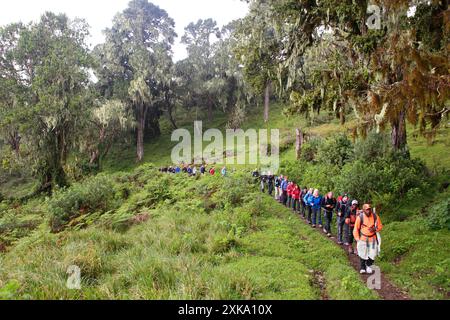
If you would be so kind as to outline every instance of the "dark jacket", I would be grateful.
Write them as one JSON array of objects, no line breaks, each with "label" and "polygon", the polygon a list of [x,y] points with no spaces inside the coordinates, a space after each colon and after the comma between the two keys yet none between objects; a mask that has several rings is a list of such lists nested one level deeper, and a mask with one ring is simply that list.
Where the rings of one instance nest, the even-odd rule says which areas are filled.
[{"label": "dark jacket", "polygon": [[330,198],[326,197],[328,198],[323,198],[322,205],[323,209],[328,212],[331,212],[336,208],[337,202],[335,198]]},{"label": "dark jacket", "polygon": [[351,205],[352,204],[348,201],[344,203],[345,202],[341,201],[337,203],[336,210],[338,213],[338,217],[340,212],[341,214],[341,218],[344,219],[347,214],[347,212],[349,209]]}]

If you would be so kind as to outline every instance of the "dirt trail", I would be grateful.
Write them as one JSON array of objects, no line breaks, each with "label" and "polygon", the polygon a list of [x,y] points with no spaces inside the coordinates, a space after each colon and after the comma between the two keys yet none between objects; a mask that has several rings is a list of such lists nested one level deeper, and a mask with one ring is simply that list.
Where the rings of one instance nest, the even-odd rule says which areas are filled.
[{"label": "dirt trail", "polygon": [[[382,272],[381,277],[381,290],[376,290],[381,299],[386,300],[411,300],[407,293],[404,292],[388,280],[386,276]],[[359,274],[360,262],[358,255],[348,253],[347,247],[342,245],[338,245],[338,240],[336,237],[328,238],[326,234],[322,230],[317,227],[316,230],[326,239],[332,241],[343,250],[346,254],[351,264]],[[361,279],[366,283],[370,275],[360,275]],[[308,225],[308,221],[301,216],[297,214],[304,223]]]}]

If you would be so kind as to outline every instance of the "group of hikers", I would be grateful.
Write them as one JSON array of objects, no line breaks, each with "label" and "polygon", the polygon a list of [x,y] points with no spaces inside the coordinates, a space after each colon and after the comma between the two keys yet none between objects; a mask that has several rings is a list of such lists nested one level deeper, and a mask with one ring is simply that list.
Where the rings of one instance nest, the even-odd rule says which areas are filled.
[{"label": "group of hikers", "polygon": [[[360,258],[360,274],[373,274],[372,267],[376,257],[380,254],[381,238],[379,233],[383,227],[382,222],[371,205],[367,203],[363,205],[361,210],[359,201],[355,199],[351,200],[348,194],[341,195],[336,198],[332,191],[323,196],[320,195],[319,190],[311,188],[303,187],[284,176],[275,176],[269,172],[260,174],[256,168],[252,174],[255,179],[260,182],[260,186],[261,192],[266,192],[266,186],[269,195],[274,196],[275,199],[286,207],[290,208],[304,219],[314,228],[322,229],[327,236],[331,238],[332,234],[331,226],[334,212],[336,212],[337,218],[337,238],[338,244],[347,246],[349,254],[357,254]],[[356,241],[356,252],[353,246]]]},{"label": "group of hikers", "polygon": [[[284,206],[290,208],[313,227],[321,229],[329,238],[333,237],[331,228],[334,212],[337,216],[337,244],[347,246],[349,254],[357,254],[360,259],[360,274],[373,274],[372,266],[380,252],[381,238],[379,233],[383,227],[381,220],[369,203],[363,204],[361,209],[359,201],[355,199],[351,199],[349,195],[345,194],[335,197],[332,191],[323,196],[319,194],[319,190],[305,187],[301,188],[299,184],[282,175],[276,176],[270,172],[261,174],[256,168],[252,173],[253,178],[259,183],[261,192],[267,193]],[[173,174],[185,173],[190,176],[205,175],[216,175],[216,169],[213,165],[209,170],[204,164],[198,168],[194,165],[181,164],[182,165],[160,168],[161,172]],[[223,177],[227,176],[227,168],[223,167],[220,172]],[[353,244],[356,243],[356,252]]]},{"label": "group of hikers", "polygon": [[[182,165],[172,166],[160,168],[160,172],[167,173],[177,174],[181,173],[185,173],[189,175],[190,176],[196,176],[199,174],[203,175],[207,174],[214,175],[216,174],[216,168],[212,167],[208,169],[206,165],[201,165],[198,169],[196,165],[180,164]],[[227,170],[224,166],[221,170],[221,174],[222,176],[226,176],[227,174]]]}]

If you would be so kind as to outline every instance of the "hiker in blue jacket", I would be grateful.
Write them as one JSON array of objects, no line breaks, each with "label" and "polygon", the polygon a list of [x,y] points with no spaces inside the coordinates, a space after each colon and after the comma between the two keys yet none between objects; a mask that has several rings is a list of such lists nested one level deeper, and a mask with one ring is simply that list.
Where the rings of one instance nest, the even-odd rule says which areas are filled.
[{"label": "hiker in blue jacket", "polygon": [[322,198],[319,193],[319,190],[315,189],[312,197],[310,197],[310,203],[312,210],[312,227],[314,228],[316,227],[316,223],[317,221],[319,225],[319,229],[323,227],[322,222],[321,208],[322,202]]},{"label": "hiker in blue jacket", "polygon": [[282,203],[286,206],[288,198],[287,196],[288,178],[289,177],[284,177],[284,179],[281,184],[282,196]]},{"label": "hiker in blue jacket", "polygon": [[312,222],[312,209],[311,202],[313,195],[313,189],[310,189],[303,198],[304,203],[305,201],[306,208],[308,212],[308,222],[311,226]]}]

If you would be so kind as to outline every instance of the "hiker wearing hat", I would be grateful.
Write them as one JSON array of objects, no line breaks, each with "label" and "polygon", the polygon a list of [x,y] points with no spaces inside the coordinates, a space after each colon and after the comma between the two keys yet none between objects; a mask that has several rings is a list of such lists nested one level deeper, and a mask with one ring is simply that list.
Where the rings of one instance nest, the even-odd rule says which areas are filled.
[{"label": "hiker wearing hat", "polygon": [[376,256],[379,255],[380,249],[380,240],[379,233],[383,227],[381,220],[374,212],[370,204],[364,204],[363,211],[359,211],[356,220],[353,235],[357,243],[357,249],[361,264],[360,273],[362,274],[366,273],[371,274],[374,272],[371,267],[374,263]]},{"label": "hiker wearing hat", "polygon": [[359,204],[357,200],[353,200],[351,206],[347,212],[345,216],[345,227],[344,225],[345,232],[346,238],[345,236],[345,241],[346,241],[345,245],[348,246],[348,251],[351,255],[355,252],[353,246],[354,240],[353,233],[356,221],[357,215],[359,211]]}]

